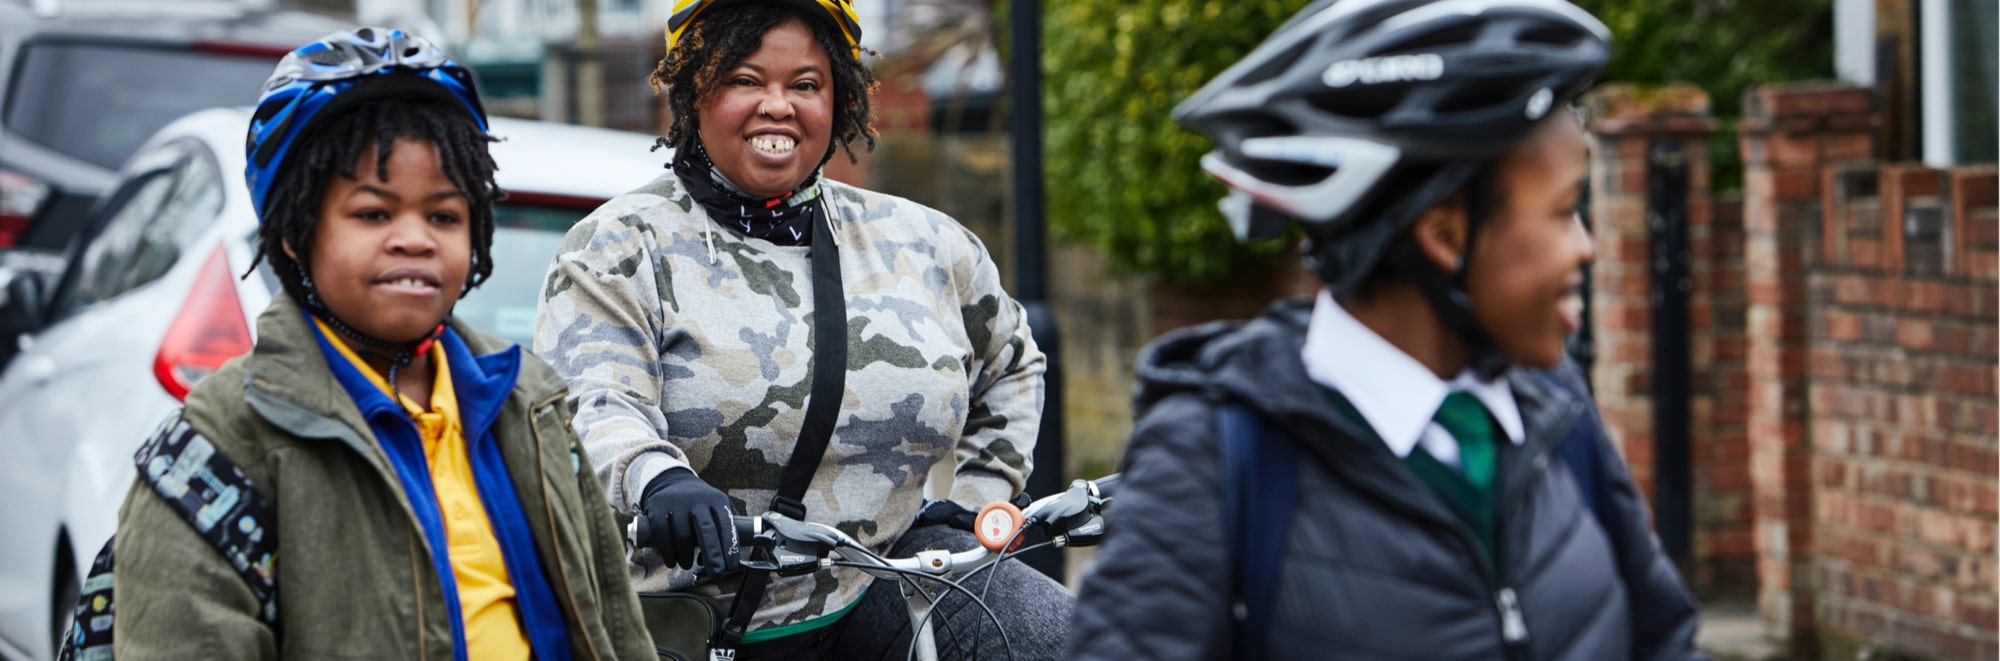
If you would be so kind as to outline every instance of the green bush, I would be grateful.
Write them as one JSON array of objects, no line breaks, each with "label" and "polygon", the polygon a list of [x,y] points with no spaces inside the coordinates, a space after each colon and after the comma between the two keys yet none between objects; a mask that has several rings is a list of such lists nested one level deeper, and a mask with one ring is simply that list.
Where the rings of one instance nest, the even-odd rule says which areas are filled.
[{"label": "green bush", "polygon": [[1055,235],[1094,247],[1105,254],[1117,272],[1141,274],[1174,285],[1219,284],[1244,271],[1278,263],[1287,247],[1280,241],[1246,246],[1236,243],[1216,207],[1226,190],[1199,169],[1198,158],[1210,149],[1209,140],[1172,122],[1171,108],[1250,50],[1307,0],[1121,0],[1043,3],[1048,216]]},{"label": "green bush", "polygon": [[1614,34],[1613,56],[1601,78],[1608,81],[1640,83],[1687,82],[1709,92],[1716,116],[1733,117],[1739,113],[1741,96],[1748,87],[1778,82],[1832,77],[1832,16],[1830,0],[1576,0],[1576,4],[1600,18]]},{"label": "green bush", "polygon": [[1709,93],[1714,115],[1722,120],[1709,143],[1713,190],[1740,189],[1742,164],[1735,132],[1743,92],[1753,86],[1780,82],[1832,78],[1832,12],[1829,0],[1579,0],[1575,3],[1600,18],[1614,34],[1613,55],[1601,80],[1636,83],[1689,82]]}]

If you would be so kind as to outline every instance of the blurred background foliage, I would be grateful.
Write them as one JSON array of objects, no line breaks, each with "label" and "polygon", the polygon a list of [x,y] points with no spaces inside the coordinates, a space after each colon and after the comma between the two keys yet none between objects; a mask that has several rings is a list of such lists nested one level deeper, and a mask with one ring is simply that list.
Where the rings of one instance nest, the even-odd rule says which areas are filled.
[{"label": "blurred background foliage", "polygon": [[[1285,241],[1246,246],[1235,243],[1215,206],[1225,191],[1199,169],[1198,158],[1210,148],[1207,140],[1171,121],[1172,107],[1254,47],[1307,0],[1125,0],[1113,3],[1083,2],[1044,3],[1044,45],[1048,218],[1055,235],[1099,249],[1118,273],[1141,275],[1167,285],[1197,288],[1225,284],[1249,270],[1271,267],[1287,251]],[[1578,0],[1577,4],[1598,16],[1614,33],[1613,58],[1601,80],[1640,83],[1689,82],[1709,92],[1720,126],[1710,147],[1716,190],[1740,187],[1740,164],[1734,126],[1743,91],[1751,85],[1832,77],[1832,13],[1829,0]]]},{"label": "blurred background foliage", "polygon": [[1047,217],[1056,236],[1082,242],[1104,252],[1115,272],[1140,274],[1169,285],[1195,286],[1226,282],[1248,269],[1268,268],[1285,254],[1283,242],[1246,246],[1236,243],[1215,207],[1225,190],[1200,170],[1197,159],[1211,147],[1205,138],[1172,122],[1171,108],[1248,51],[1307,2],[1303,0],[1123,0],[1119,2],[1044,3]]},{"label": "blurred background foliage", "polygon": [[1720,120],[1709,144],[1709,158],[1713,171],[1712,188],[1716,191],[1741,189],[1742,169],[1736,130],[1743,92],[1754,85],[1833,78],[1833,17],[1831,0],[1575,0],[1577,4],[1602,20],[1614,35],[1612,59],[1599,80],[1629,83],[1692,83],[1710,94],[1713,114]]}]

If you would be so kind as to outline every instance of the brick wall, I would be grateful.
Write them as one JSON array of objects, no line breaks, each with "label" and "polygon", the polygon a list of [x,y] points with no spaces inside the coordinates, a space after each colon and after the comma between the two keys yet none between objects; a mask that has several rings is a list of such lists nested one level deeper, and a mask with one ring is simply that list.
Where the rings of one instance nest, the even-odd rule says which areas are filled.
[{"label": "brick wall", "polygon": [[1747,290],[1743,201],[1738,193],[1694,202],[1704,209],[1690,214],[1689,255],[1693,286],[1689,304],[1690,362],[1690,456],[1692,487],[1692,561],[1686,568],[1685,577],[1701,599],[1712,601],[1747,601],[1756,595],[1754,528],[1750,463]]},{"label": "brick wall", "polygon": [[1667,142],[1679,147],[1688,167],[1687,245],[1689,265],[1689,375],[1690,555],[1682,569],[1692,588],[1705,600],[1748,599],[1755,587],[1750,501],[1743,239],[1743,204],[1736,198],[1710,199],[1707,140],[1715,128],[1706,94],[1690,86],[1646,87],[1609,85],[1589,97],[1593,151],[1591,211],[1596,250],[1591,306],[1597,354],[1592,374],[1596,397],[1614,442],[1626,458],[1641,489],[1654,497],[1656,456],[1653,345],[1654,318],[1650,202],[1647,181],[1653,167],[1648,150]]},{"label": "brick wall", "polygon": [[[1938,171],[1915,165],[1877,163],[1879,123],[1874,90],[1839,85],[1803,84],[1758,88],[1747,94],[1739,130],[1746,177],[1741,196],[1689,200],[1690,455],[1693,468],[1693,555],[1685,574],[1706,602],[1754,593],[1769,635],[1793,658],[1896,657],[1980,659],[2000,658],[2000,556],[1996,556],[2000,471],[2000,298],[2000,178],[1992,165]],[[1643,483],[1648,484],[1653,407],[1647,229],[1644,145],[1679,130],[1663,119],[1688,113],[1650,101],[1656,92],[1612,91],[1625,96],[1598,100],[1593,196],[1599,257],[1593,303],[1601,350],[1594,375],[1605,416]]]},{"label": "brick wall", "polygon": [[1820,187],[1824,167],[1869,158],[1874,125],[1871,90],[1855,87],[1815,84],[1756,88],[1745,94],[1740,132],[1744,167],[1744,258],[1747,293],[1746,337],[1752,501],[1758,602],[1769,631],[1799,656],[1813,651],[1815,585],[1812,575],[1814,520],[1808,409],[1806,258],[1820,232],[1823,204]]},{"label": "brick wall", "polygon": [[1990,659],[2000,655],[1996,642],[1995,558],[1996,434],[2000,434],[1995,365],[2000,346],[1995,327],[1995,173],[1992,166],[1943,172],[1907,165],[1828,170],[1821,238],[1809,268],[1810,387],[1815,567],[1817,613],[1826,652],[1862,644],[1935,658]]},{"label": "brick wall", "polygon": [[[1590,205],[1595,250],[1591,310],[1596,352],[1592,375],[1596,398],[1613,440],[1626,458],[1641,489],[1650,496],[1654,493],[1652,321],[1648,201],[1648,148],[1656,141],[1678,141],[1697,171],[1690,172],[1690,199],[1704,199],[1708,185],[1706,139],[1714,129],[1706,94],[1689,86],[1650,88],[1614,85],[1597,91],[1588,100],[1594,145]],[[1707,211],[1706,206],[1690,209],[1690,221]]]}]

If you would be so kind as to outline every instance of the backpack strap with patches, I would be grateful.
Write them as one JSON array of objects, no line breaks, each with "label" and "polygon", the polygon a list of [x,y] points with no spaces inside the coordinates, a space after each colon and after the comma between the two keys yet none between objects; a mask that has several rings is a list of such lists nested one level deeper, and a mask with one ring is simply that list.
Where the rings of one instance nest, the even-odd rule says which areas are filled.
[{"label": "backpack strap with patches", "polygon": [[[138,479],[147,483],[232,566],[259,601],[258,619],[277,632],[279,624],[277,609],[275,563],[277,543],[273,505],[258,491],[238,465],[197,432],[178,413],[168,419],[134,456]],[[62,653],[62,659],[110,659],[112,653],[114,564],[112,554],[113,541],[108,540],[97,556],[84,583],[73,626]]]}]

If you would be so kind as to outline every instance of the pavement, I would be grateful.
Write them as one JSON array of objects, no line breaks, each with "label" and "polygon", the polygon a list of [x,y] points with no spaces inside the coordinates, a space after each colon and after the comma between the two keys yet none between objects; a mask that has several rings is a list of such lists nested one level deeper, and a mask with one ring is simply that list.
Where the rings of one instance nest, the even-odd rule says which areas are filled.
[{"label": "pavement", "polygon": [[1776,661],[1784,658],[1779,647],[1765,636],[1763,620],[1752,604],[1707,607],[1702,610],[1702,628],[1697,637],[1697,646],[1718,661]]}]

